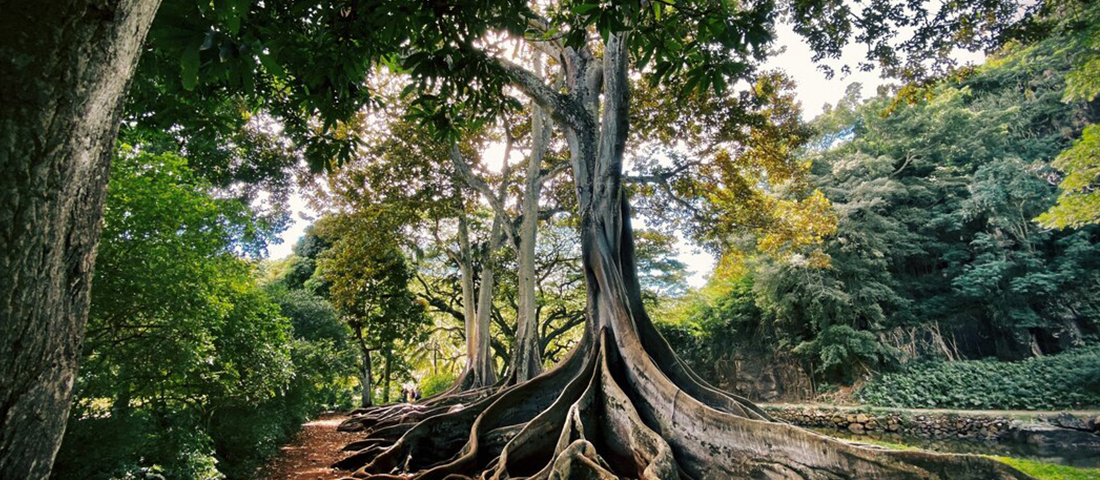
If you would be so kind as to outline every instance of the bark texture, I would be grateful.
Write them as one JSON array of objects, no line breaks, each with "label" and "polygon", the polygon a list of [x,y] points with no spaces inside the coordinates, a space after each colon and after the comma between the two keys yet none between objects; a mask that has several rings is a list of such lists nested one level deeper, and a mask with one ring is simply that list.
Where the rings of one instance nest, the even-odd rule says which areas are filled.
[{"label": "bark texture", "polygon": [[[496,377],[490,350],[490,337],[489,328],[491,311],[492,291],[494,283],[491,260],[482,267],[480,286],[475,286],[475,271],[473,263],[473,252],[469,238],[469,229],[467,219],[464,213],[459,216],[458,230],[459,251],[455,258],[460,270],[466,343],[466,367],[460,377],[447,393],[485,387],[496,384]],[[495,239],[500,237],[500,224],[495,219],[491,228]],[[490,240],[489,253],[499,247],[500,240]],[[489,309],[482,309],[483,302]]]},{"label": "bark texture", "polygon": [[335,465],[357,478],[480,479],[530,478],[535,479],[715,479],[738,478],[800,479],[1015,479],[1027,476],[1003,464],[982,457],[893,451],[862,448],[775,421],[748,400],[712,388],[683,364],[656,330],[643,307],[636,267],[629,206],[622,187],[622,161],[628,125],[627,41],[620,34],[612,34],[599,58],[587,50],[561,50],[568,94],[545,86],[537,76],[501,61],[514,71],[516,85],[550,111],[565,130],[570,147],[579,208],[583,263],[587,284],[587,328],[579,347],[556,368],[525,382],[462,398],[449,395],[433,398],[418,408],[400,407],[367,411],[347,424],[366,433],[364,439],[347,446],[354,453]]},{"label": "bark texture", "polygon": [[373,406],[373,384],[372,361],[371,349],[366,342],[363,333],[362,325],[357,323],[354,327],[354,332],[360,349],[361,371],[361,376],[360,381],[361,385],[361,400],[360,404],[361,408],[368,408]]},{"label": "bark texture", "polygon": [[[541,194],[546,177],[542,174],[542,166],[549,142],[550,128],[542,108],[535,103],[532,108],[532,149],[527,165],[522,201],[517,250],[517,273],[518,305],[516,333],[508,373],[510,382],[523,382],[535,377],[542,371],[542,351],[540,344],[537,309],[536,282],[536,246]],[[541,68],[541,55],[536,55],[535,62]]]},{"label": "bark texture", "polygon": [[[542,168],[550,139],[550,125],[545,110],[538,104],[533,102],[532,111],[531,155],[527,159],[523,193],[520,201],[519,228],[514,227],[515,220],[505,207],[509,176],[511,171],[507,164],[512,148],[513,138],[508,134],[504,157],[505,163],[503,178],[497,192],[493,192],[490,186],[475,174],[469,164],[463,157],[456,144],[451,151],[452,164],[468,185],[486,198],[495,213],[494,227],[499,223],[517,254],[517,321],[515,337],[504,383],[510,384],[528,380],[542,372],[542,355],[541,340],[539,336],[536,288],[536,267],[535,248],[540,210],[540,200],[544,183],[557,172],[543,172]],[[535,53],[536,72],[541,72],[541,54]]]},{"label": "bark texture", "polygon": [[110,163],[124,95],[160,0],[59,0],[46,3],[6,0],[0,3],[0,226],[0,397],[0,478],[47,478],[64,430],[88,312],[90,286]]}]

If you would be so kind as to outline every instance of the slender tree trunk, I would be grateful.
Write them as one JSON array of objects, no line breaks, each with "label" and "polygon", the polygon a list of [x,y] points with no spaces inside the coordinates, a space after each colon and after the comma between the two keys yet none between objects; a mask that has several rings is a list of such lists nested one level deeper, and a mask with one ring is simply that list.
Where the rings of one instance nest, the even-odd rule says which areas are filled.
[{"label": "slender tree trunk", "polygon": [[[459,264],[461,280],[463,307],[463,314],[465,321],[466,347],[466,367],[460,379],[456,382],[455,387],[461,390],[473,389],[492,385],[495,381],[492,365],[492,358],[489,350],[488,317],[484,326],[478,312],[479,296],[475,286],[472,248],[470,244],[467,219],[465,213],[460,213],[458,229],[459,250]],[[491,301],[492,278],[490,269],[489,292]],[[483,275],[481,289],[485,289],[485,279]]]},{"label": "slender tree trunk", "polygon": [[88,313],[90,285],[112,152],[125,93],[159,0],[59,0],[50,2],[4,1],[0,7],[0,226],[0,377],[0,478],[48,478],[64,429]]},{"label": "slender tree trunk", "polygon": [[[509,374],[511,382],[522,382],[535,377],[542,371],[542,360],[538,324],[537,311],[535,250],[539,216],[539,202],[544,179],[540,173],[549,140],[549,126],[542,108],[534,103],[532,122],[532,153],[528,161],[521,211],[522,218],[519,230],[517,285],[518,289],[518,301],[517,324]],[[541,66],[540,58],[536,58],[536,65]]]},{"label": "slender tree trunk", "polygon": [[490,328],[493,303],[493,293],[495,286],[494,261],[493,256],[500,247],[502,235],[501,221],[506,221],[498,216],[494,216],[490,232],[490,236],[485,256],[482,261],[478,291],[478,298],[474,333],[475,355],[472,361],[472,369],[475,385],[486,386],[496,383],[496,375],[490,350]]},{"label": "slender tree trunk", "polygon": [[361,407],[366,408],[373,406],[372,395],[372,360],[370,350],[365,348],[361,350],[362,366],[361,386],[362,392]]},{"label": "slender tree trunk", "polygon": [[119,377],[121,377],[118,388],[118,393],[112,403],[111,412],[112,417],[117,418],[121,418],[129,415],[130,411],[130,405],[132,398],[132,391],[133,387],[132,382],[129,378],[129,367],[124,363],[121,368]]},{"label": "slender tree trunk", "polygon": [[392,350],[388,348],[385,351],[384,361],[385,361],[384,367],[383,390],[383,404],[388,404],[390,401],[390,386],[392,367]]}]

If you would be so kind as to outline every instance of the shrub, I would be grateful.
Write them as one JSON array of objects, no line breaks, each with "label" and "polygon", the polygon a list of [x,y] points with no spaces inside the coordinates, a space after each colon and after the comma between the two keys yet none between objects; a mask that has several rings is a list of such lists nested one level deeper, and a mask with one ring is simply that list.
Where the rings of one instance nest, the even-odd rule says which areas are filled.
[{"label": "shrub", "polygon": [[911,365],[902,372],[875,376],[857,392],[856,396],[861,402],[877,406],[917,408],[1004,409],[1036,410],[1093,407],[1100,406],[1100,344],[1071,350],[1061,354],[1013,362],[1002,362],[991,360],[944,362],[928,362]]},{"label": "shrub", "polygon": [[448,372],[442,372],[426,375],[420,382],[419,386],[423,399],[442,392],[452,385],[456,378],[454,375]]}]

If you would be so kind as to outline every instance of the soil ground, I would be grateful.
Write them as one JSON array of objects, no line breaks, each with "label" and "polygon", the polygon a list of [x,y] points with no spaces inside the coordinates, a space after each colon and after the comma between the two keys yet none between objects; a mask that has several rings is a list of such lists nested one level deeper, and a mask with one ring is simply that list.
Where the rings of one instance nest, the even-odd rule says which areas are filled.
[{"label": "soil ground", "polygon": [[281,448],[281,453],[269,463],[258,478],[268,480],[333,480],[344,476],[338,471],[328,468],[331,464],[341,459],[346,454],[340,450],[347,444],[358,439],[355,433],[337,432],[337,426],[348,417],[340,414],[328,414],[302,425],[302,429],[292,442]]}]

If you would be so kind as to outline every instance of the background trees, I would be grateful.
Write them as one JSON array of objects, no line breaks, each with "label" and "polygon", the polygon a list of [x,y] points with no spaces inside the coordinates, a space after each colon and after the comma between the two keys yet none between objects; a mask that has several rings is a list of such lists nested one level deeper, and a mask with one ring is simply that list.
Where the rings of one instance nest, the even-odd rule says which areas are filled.
[{"label": "background trees", "polygon": [[[1057,36],[1031,44],[1010,46],[967,74],[927,86],[927,95],[912,102],[899,101],[897,90],[885,90],[865,101],[858,101],[858,87],[813,123],[818,133],[796,158],[813,163],[807,180],[823,193],[837,214],[836,232],[820,246],[828,265],[778,259],[742,250],[742,270],[713,278],[716,288],[731,280],[752,284],[751,293],[737,287],[684,313],[704,351],[693,354],[698,364],[713,363],[724,356],[705,349],[732,337],[770,352],[793,354],[820,382],[846,382],[920,359],[1020,359],[1062,352],[1095,341],[1100,326],[1094,320],[1100,282],[1090,269],[1096,264],[1097,231],[1091,226],[1050,231],[1036,223],[1056,201],[1061,175],[1053,168],[1096,119],[1096,103],[1065,96],[1081,59],[1056,53],[1073,40]],[[724,313],[729,304],[746,301],[755,308]],[[692,338],[686,338],[683,349],[691,352]]]},{"label": "background trees", "polygon": [[247,257],[260,254],[272,229],[239,200],[216,197],[210,184],[190,170],[186,159],[174,154],[141,153],[127,147],[115,158],[110,186],[83,364],[77,380],[76,398],[55,474],[56,478],[113,478],[157,474],[177,478],[247,477],[308,417],[320,409],[349,404],[348,357],[343,353],[346,336],[330,307],[299,290],[287,290],[285,286],[262,288]]},{"label": "background trees", "polygon": [[398,242],[391,234],[398,226],[386,222],[384,217],[370,216],[370,212],[362,212],[358,215],[330,217],[319,228],[319,234],[333,245],[321,254],[318,264],[318,273],[330,285],[328,294],[338,312],[351,329],[362,355],[362,407],[372,406],[373,386],[373,365],[372,352],[380,352],[382,403],[389,403],[391,396],[391,382],[396,370],[406,370],[394,364],[404,359],[403,351],[413,350],[425,339],[429,323],[424,307],[409,290],[412,273]]}]

